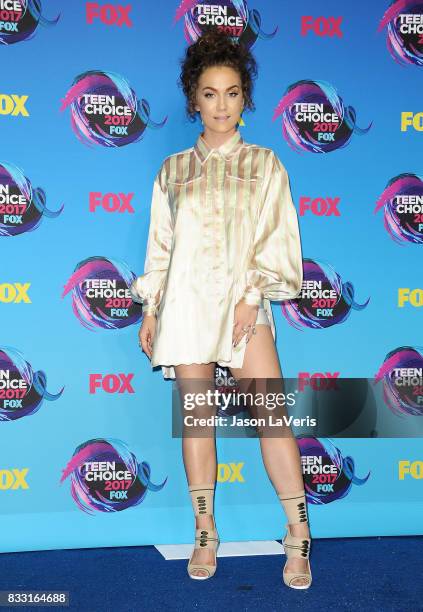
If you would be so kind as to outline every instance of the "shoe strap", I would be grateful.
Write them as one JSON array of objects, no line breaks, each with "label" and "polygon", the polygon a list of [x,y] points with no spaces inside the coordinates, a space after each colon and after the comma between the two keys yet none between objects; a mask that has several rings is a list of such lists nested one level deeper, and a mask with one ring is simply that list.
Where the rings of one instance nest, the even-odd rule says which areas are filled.
[{"label": "shoe strap", "polygon": [[308,521],[307,505],[306,503],[305,490],[304,489],[288,494],[278,494],[278,496],[284,509],[289,524],[294,524]]},{"label": "shoe strap", "polygon": [[[292,536],[288,530],[282,542],[287,556],[287,558],[304,558],[309,559],[310,552],[311,538],[304,537]],[[288,525],[285,526],[288,528]]]},{"label": "shoe strap", "polygon": [[195,529],[195,548],[201,549],[206,548],[216,550],[219,542],[219,537],[217,531],[218,530],[202,528]]},{"label": "shoe strap", "polygon": [[191,574],[193,570],[203,570],[207,571],[208,575],[207,577],[212,577],[216,570],[216,566],[209,564],[195,564],[189,563],[188,566],[188,573],[190,573]]},{"label": "shoe strap", "polygon": [[189,491],[195,516],[207,514],[211,515],[214,513],[213,508],[213,504],[215,483],[202,483],[204,484],[192,485],[189,486]]},{"label": "shoe strap", "polygon": [[306,586],[310,586],[312,581],[311,571],[307,572],[309,573],[294,572],[290,572],[283,570],[283,578],[286,585],[290,587],[295,580],[300,578],[308,580],[308,585],[303,585]]}]

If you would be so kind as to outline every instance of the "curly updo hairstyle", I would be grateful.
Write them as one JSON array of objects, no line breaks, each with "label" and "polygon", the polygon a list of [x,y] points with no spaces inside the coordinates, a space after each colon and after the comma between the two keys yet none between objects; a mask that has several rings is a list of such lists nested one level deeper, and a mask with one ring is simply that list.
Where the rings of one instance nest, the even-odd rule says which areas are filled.
[{"label": "curly updo hairstyle", "polygon": [[257,75],[257,63],[254,57],[247,47],[241,41],[235,41],[227,34],[213,27],[208,29],[197,41],[186,48],[185,55],[180,61],[181,69],[178,84],[182,88],[186,98],[186,112],[190,121],[195,121],[198,111],[195,110],[195,95],[200,76],[205,69],[212,66],[228,66],[239,72],[242,87],[244,102],[244,109],[256,110],[252,99],[253,81]]}]

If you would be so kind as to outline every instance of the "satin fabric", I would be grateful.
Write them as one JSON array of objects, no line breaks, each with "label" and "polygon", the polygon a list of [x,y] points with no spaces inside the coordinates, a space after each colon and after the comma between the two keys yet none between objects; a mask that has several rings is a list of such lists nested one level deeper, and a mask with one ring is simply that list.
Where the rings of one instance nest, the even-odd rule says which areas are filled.
[{"label": "satin fabric", "polygon": [[265,325],[270,326],[270,321],[262,304],[259,308],[255,324],[261,324]]},{"label": "satin fabric", "polygon": [[262,304],[267,314],[274,339],[276,339],[270,300],[281,301],[297,297],[301,290],[303,275],[301,246],[297,214],[292,201],[287,171],[272,149],[245,142],[238,129],[227,141],[217,148],[211,148],[200,133],[194,146],[169,156],[163,162],[154,180],[144,273],[136,278],[130,287],[133,299],[143,304],[143,312],[157,315],[157,323],[150,366],[162,366],[163,378],[175,378],[174,365],[215,362],[224,367],[242,367],[246,345],[245,335],[236,347],[231,346],[235,307],[240,298],[251,304]]}]

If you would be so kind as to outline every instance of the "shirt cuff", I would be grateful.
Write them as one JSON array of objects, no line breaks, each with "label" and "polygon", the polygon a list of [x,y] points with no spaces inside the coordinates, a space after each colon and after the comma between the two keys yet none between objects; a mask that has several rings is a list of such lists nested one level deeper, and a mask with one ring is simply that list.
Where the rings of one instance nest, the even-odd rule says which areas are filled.
[{"label": "shirt cuff", "polygon": [[263,295],[260,289],[253,287],[247,287],[242,298],[242,299],[246,304],[256,306],[260,306],[263,298]]},{"label": "shirt cuff", "polygon": [[154,315],[155,317],[158,308],[157,304],[153,301],[144,300],[142,308],[143,315]]}]

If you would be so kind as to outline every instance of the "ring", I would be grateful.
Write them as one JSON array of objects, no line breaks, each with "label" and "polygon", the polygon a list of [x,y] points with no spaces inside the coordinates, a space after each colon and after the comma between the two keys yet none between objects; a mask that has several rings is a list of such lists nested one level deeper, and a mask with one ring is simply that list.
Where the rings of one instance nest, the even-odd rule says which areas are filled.
[{"label": "ring", "polygon": [[252,328],[252,333],[255,334],[257,333],[256,330],[255,324]]},{"label": "ring", "polygon": [[242,328],[242,331],[247,332],[248,332],[248,329],[252,326],[250,325],[247,326]]}]

